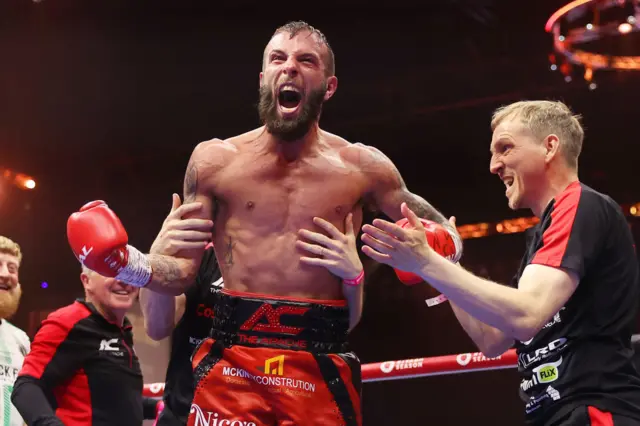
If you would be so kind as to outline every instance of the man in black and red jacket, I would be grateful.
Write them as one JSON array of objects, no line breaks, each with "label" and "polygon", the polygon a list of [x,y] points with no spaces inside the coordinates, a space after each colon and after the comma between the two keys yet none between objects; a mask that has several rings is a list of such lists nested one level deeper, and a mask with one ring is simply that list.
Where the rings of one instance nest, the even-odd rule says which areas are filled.
[{"label": "man in black and red jacket", "polygon": [[154,418],[153,400],[143,413],[143,399],[142,394],[143,380],[139,362],[133,348],[132,327],[125,314],[135,301],[138,293],[136,288],[83,268],[81,279],[85,288],[86,297],[52,313],[44,320],[34,339],[31,352],[27,355],[13,390],[12,401],[28,425],[45,426],[55,425],[78,426],[100,425],[141,426],[143,418]]},{"label": "man in black and red jacket", "polygon": [[490,170],[505,183],[505,195],[512,210],[528,208],[539,220],[527,233],[525,253],[510,287],[476,276],[441,256],[428,246],[421,223],[404,205],[402,210],[412,226],[405,228],[383,221],[363,227],[363,251],[374,259],[417,275],[447,297],[460,324],[486,356],[495,357],[515,346],[518,357],[518,370],[521,378],[519,391],[524,407],[524,424],[532,426],[575,426],[596,425],[635,426],[640,424],[640,376],[633,364],[632,332],[635,328],[640,294],[640,272],[634,239],[622,209],[612,198],[586,185],[578,179],[578,160],[585,134],[579,118],[562,102],[542,100],[517,102],[498,109],[493,114]]}]

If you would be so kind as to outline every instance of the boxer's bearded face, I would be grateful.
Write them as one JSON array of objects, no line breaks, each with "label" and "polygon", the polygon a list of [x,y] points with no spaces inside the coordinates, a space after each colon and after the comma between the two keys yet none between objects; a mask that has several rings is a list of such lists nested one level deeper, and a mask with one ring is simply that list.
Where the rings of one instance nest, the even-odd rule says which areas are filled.
[{"label": "boxer's bearded face", "polygon": [[270,133],[283,142],[291,142],[302,139],[320,118],[323,103],[333,95],[337,86],[337,77],[327,75],[326,62],[328,55],[327,47],[314,35],[307,31],[303,31],[293,36],[285,32],[281,32],[273,36],[266,48],[263,60],[263,67],[260,77],[259,102],[258,109],[260,119]]},{"label": "boxer's bearded face", "polygon": [[261,122],[266,126],[268,132],[286,142],[298,140],[304,136],[319,118],[327,89],[327,85],[325,81],[317,88],[306,91],[288,83],[281,83],[275,87],[270,87],[265,84],[260,85],[260,98],[258,108]]},{"label": "boxer's bearded face", "polygon": [[19,265],[18,258],[8,253],[0,252],[0,319],[7,319],[13,316],[16,312],[18,308],[21,296],[21,287],[19,283],[19,275],[18,277]]}]

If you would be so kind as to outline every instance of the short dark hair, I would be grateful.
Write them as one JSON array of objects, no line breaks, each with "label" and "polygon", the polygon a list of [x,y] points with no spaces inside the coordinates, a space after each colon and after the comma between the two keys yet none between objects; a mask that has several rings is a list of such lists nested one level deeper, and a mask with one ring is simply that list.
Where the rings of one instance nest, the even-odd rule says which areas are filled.
[{"label": "short dark hair", "polygon": [[319,30],[304,21],[291,21],[280,27],[273,33],[272,38],[276,35],[283,32],[288,33],[292,39],[294,37],[299,33],[305,31],[309,32],[317,37],[321,43],[325,45],[328,53],[325,58],[326,70],[326,75],[331,76],[335,75],[335,59],[333,51],[325,35]]}]

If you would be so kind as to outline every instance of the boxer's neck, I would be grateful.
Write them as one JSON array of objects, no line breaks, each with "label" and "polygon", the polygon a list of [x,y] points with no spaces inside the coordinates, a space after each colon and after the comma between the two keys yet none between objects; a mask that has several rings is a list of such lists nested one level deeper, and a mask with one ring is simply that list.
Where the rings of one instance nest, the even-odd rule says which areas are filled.
[{"label": "boxer's neck", "polygon": [[269,134],[269,144],[278,155],[288,162],[292,162],[302,157],[310,151],[317,145],[319,138],[319,127],[317,121],[311,125],[309,130],[302,138],[291,141],[286,141]]}]

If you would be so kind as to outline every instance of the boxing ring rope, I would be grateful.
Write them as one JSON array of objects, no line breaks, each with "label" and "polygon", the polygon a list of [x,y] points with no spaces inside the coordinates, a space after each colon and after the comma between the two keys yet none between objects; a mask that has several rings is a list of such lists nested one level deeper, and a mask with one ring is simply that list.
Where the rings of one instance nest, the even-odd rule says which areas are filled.
[{"label": "boxing ring rope", "polygon": [[409,359],[362,364],[362,382],[374,382],[390,380],[398,380],[452,374],[457,374],[480,371],[515,368],[517,364],[517,353],[512,349],[495,358],[488,358],[480,352],[466,353],[424,358]]},{"label": "boxing ring rope", "polygon": [[[517,364],[517,355],[513,349],[495,358],[487,358],[481,352],[465,353],[433,357],[396,360],[364,364],[361,366],[362,382],[374,382],[390,380],[398,380],[449,374],[458,374],[479,371],[516,368]],[[144,385],[143,395],[149,397],[161,397],[164,389],[164,383],[153,383]]]},{"label": "boxing ring rope", "polygon": [[[362,378],[363,383],[393,380],[399,380],[442,375],[459,374],[473,372],[517,368],[517,353],[512,349],[495,358],[488,358],[480,352],[463,353],[452,355],[386,361],[363,364],[361,368]],[[164,383],[144,384],[143,395],[149,397],[161,397],[164,389]],[[632,336],[631,341],[634,346],[640,344],[640,333]]]}]

